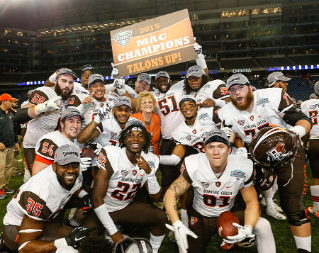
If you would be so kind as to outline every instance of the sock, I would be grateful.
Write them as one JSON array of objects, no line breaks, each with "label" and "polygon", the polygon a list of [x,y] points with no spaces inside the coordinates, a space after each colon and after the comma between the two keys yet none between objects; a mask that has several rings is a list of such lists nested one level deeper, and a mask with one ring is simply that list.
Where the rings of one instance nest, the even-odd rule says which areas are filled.
[{"label": "sock", "polygon": [[81,224],[79,223],[78,222],[73,219],[75,218],[73,218],[69,220],[69,222],[72,226],[77,227]]},{"label": "sock", "polygon": [[275,253],[276,249],[275,242],[270,223],[267,219],[260,217],[259,218],[256,224],[253,229],[253,234],[257,235],[256,236],[257,244],[257,252],[260,253]]},{"label": "sock", "polygon": [[181,209],[181,217],[188,218],[187,210],[185,209]]},{"label": "sock", "polygon": [[274,196],[278,189],[277,178],[276,176],[276,178],[273,185],[271,189],[272,189],[273,193],[273,197]]},{"label": "sock", "polygon": [[165,236],[165,234],[161,236],[154,236],[151,232],[150,235],[150,241],[153,251],[153,253],[157,253],[159,248],[160,248],[162,242]]},{"label": "sock", "polygon": [[313,202],[314,209],[315,207],[318,211],[319,209],[319,185],[311,185],[310,188],[312,198]]},{"label": "sock", "polygon": [[274,207],[274,203],[272,198],[265,198],[267,208],[270,207],[268,208]]},{"label": "sock", "polygon": [[294,236],[295,241],[296,243],[297,249],[304,249],[310,252],[311,252],[311,236],[306,237],[302,237]]}]

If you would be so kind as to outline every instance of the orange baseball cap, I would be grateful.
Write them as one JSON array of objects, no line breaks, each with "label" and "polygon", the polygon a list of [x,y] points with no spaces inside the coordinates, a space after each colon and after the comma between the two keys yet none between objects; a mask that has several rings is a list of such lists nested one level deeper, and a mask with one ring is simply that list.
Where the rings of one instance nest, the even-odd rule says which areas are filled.
[{"label": "orange baseball cap", "polygon": [[0,96],[0,101],[4,101],[7,100],[11,101],[15,101],[17,99],[12,98],[9,94],[5,93]]}]

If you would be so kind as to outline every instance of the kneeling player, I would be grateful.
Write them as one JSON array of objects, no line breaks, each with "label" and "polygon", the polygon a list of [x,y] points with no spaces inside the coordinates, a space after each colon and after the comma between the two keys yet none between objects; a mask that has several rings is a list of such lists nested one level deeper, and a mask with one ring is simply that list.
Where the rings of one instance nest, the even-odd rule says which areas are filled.
[{"label": "kneeling player", "polygon": [[[225,211],[232,211],[238,218],[241,225],[238,225],[238,234],[229,238],[228,243],[234,243],[253,238],[256,234],[259,253],[272,252],[276,252],[274,240],[269,222],[263,218],[259,217],[259,206],[256,191],[252,184],[253,178],[253,165],[251,161],[241,156],[233,155],[229,155],[231,150],[229,141],[225,133],[221,130],[215,129],[207,134],[205,141],[205,153],[201,153],[187,157],[182,167],[182,174],[170,187],[167,191],[164,197],[164,201],[165,207],[174,227],[176,240],[182,252],[186,252],[189,244],[188,252],[205,252],[211,238],[217,231],[217,219],[220,214]],[[192,204],[188,209],[188,214],[190,221],[188,230],[179,219],[176,207],[176,198],[184,193],[191,185],[194,189],[194,198]],[[246,210],[236,210],[233,208],[236,196],[240,192],[246,205]]]},{"label": "kneeling player", "polygon": [[[73,228],[68,226],[63,226],[63,216],[64,212],[62,211],[73,195],[79,195],[82,184],[82,175],[80,169],[80,154],[78,148],[72,145],[63,145],[57,149],[55,154],[54,163],[33,177],[26,183],[21,186],[18,192],[10,202],[7,207],[7,212],[4,218],[3,234],[4,242],[8,248],[15,251],[24,252],[52,252],[58,249],[79,244],[81,240],[85,238],[89,231],[83,228],[73,230]],[[80,198],[77,203],[81,206]]]},{"label": "kneeling player", "polygon": [[152,153],[148,152],[148,148],[151,143],[151,137],[145,128],[143,123],[138,120],[133,120],[128,122],[126,128],[121,132],[119,142],[121,147],[109,146],[104,146],[98,156],[98,165],[100,169],[95,179],[92,194],[92,203],[96,214],[99,220],[91,213],[87,220],[83,225],[89,227],[96,224],[100,224],[99,230],[99,234],[103,233],[106,228],[115,243],[123,239],[123,235],[117,230],[115,224],[136,226],[145,225],[151,228],[150,242],[153,248],[153,252],[157,252],[165,235],[166,229],[167,216],[163,211],[143,202],[133,201],[137,191],[145,184],[153,201],[158,202],[161,195],[161,189],[157,181],[156,174],[159,163],[158,157]]}]

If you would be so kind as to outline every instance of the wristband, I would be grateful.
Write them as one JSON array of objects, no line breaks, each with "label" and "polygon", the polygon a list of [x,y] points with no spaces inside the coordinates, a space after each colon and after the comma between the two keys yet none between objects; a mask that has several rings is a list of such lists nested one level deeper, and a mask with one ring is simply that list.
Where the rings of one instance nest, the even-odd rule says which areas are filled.
[{"label": "wristband", "polygon": [[54,241],[54,245],[57,249],[63,247],[67,247],[68,245],[65,239],[66,238],[59,238],[61,239],[57,239]]},{"label": "wristband", "polygon": [[220,99],[213,99],[215,103],[215,106],[222,108],[226,103],[224,100]]},{"label": "wristband", "polygon": [[299,125],[297,126],[295,126],[290,129],[288,129],[299,135],[300,139],[301,138],[306,134],[306,129],[303,127]]},{"label": "wristband", "polygon": [[83,198],[84,196],[88,194],[86,191],[82,189],[78,195],[79,198]]},{"label": "wristband", "polygon": [[103,204],[97,208],[94,209],[95,212],[97,216],[103,225],[107,230],[111,236],[117,232],[119,232],[118,231],[113,221],[108,212],[106,204],[105,203]]},{"label": "wristband", "polygon": [[148,177],[148,190],[150,194],[154,194],[158,193],[161,189],[158,183],[157,179],[155,175]]},{"label": "wristband", "polygon": [[57,76],[57,72],[55,72],[49,77],[49,81],[52,83],[56,83],[55,82]]},{"label": "wristband", "polygon": [[177,155],[173,154],[169,155],[160,155],[160,159],[159,163],[165,165],[172,165],[174,166],[178,164],[181,160]]},{"label": "wristband", "polygon": [[198,58],[196,60],[196,64],[202,68],[203,70],[207,68],[207,66],[205,58],[203,54],[198,54]]}]

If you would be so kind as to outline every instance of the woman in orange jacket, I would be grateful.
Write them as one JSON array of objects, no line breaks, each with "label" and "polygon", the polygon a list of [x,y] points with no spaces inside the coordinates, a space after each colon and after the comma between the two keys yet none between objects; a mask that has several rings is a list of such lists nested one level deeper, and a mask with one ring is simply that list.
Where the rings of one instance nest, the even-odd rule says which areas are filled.
[{"label": "woman in orange jacket", "polygon": [[153,152],[153,153],[158,155],[159,153],[158,151],[159,147],[160,133],[160,118],[155,112],[156,106],[157,108],[157,103],[153,94],[148,91],[142,91],[138,96],[136,103],[136,112],[138,112],[133,114],[130,116],[140,120],[145,124],[147,131],[151,134],[152,138],[152,146],[151,146],[149,151]]}]

